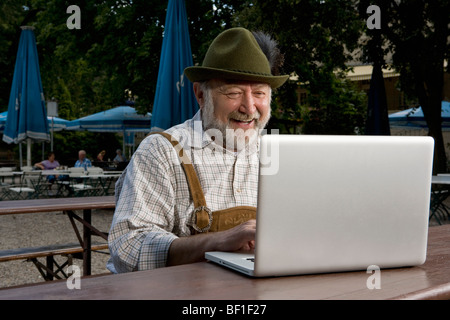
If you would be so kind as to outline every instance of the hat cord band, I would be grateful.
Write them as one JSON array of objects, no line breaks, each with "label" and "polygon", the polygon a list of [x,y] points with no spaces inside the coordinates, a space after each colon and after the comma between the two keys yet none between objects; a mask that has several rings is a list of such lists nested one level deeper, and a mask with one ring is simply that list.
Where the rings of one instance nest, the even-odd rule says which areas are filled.
[{"label": "hat cord band", "polygon": [[245,70],[233,69],[227,69],[229,70],[224,70],[227,71],[237,72],[244,73],[259,75],[272,77],[270,76],[273,76],[271,74],[256,72],[249,71]]}]

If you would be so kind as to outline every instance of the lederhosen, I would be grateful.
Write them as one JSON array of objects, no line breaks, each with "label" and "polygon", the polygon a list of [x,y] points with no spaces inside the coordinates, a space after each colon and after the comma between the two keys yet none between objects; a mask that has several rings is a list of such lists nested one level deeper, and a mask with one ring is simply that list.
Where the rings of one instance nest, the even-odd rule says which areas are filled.
[{"label": "lederhosen", "polygon": [[164,132],[155,132],[151,134],[160,134],[170,141],[172,145],[175,149],[181,161],[181,164],[184,170],[189,187],[190,192],[194,205],[194,210],[191,219],[191,224],[193,229],[191,233],[194,234],[208,232],[214,232],[227,230],[251,219],[256,219],[256,207],[248,206],[238,206],[222,210],[212,212],[207,206],[204,194],[194,168],[190,160],[184,154],[183,149],[179,144],[171,135]]}]

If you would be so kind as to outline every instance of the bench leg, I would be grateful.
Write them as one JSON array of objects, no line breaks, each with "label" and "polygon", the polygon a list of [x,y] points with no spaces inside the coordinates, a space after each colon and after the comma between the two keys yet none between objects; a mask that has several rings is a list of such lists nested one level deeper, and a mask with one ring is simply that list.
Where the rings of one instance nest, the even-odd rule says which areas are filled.
[{"label": "bench leg", "polygon": [[[83,212],[83,218],[81,218],[72,211],[64,211],[68,216],[81,246],[83,247],[83,276],[91,275],[91,235],[98,235],[107,241],[108,234],[100,231],[91,225],[91,209],[84,209]],[[74,220],[78,221],[82,224],[83,228],[83,235],[82,237],[76,225]]]},{"label": "bench leg", "polygon": [[[46,256],[46,266],[42,263],[36,258],[27,259],[30,261],[32,261],[46,282],[47,281],[51,281],[55,279],[53,278],[60,279],[64,279],[58,274],[62,274],[64,278],[68,278],[68,275],[64,271],[64,267],[69,266],[67,265],[72,265],[72,255],[67,255],[67,261],[60,265],[54,260],[54,256]],[[56,264],[57,269],[53,270]]]},{"label": "bench leg", "polygon": [[55,273],[54,274],[53,269],[54,261],[53,256],[48,256],[46,257],[46,261],[47,269],[46,267],[47,273],[47,277],[45,278],[48,282],[49,281],[53,280],[53,276]]},{"label": "bench leg", "polygon": [[46,281],[50,281],[54,279],[53,277],[57,278],[58,279],[63,279],[53,272],[53,263],[49,263],[49,259],[48,258],[52,258],[51,256],[47,257],[47,265],[42,264],[37,258],[32,258],[30,259],[34,264],[44,279]]},{"label": "bench leg", "polygon": [[63,278],[68,278],[68,276],[64,271],[64,267],[72,265],[72,257],[69,253],[69,255],[67,255],[67,259],[62,265],[58,265],[58,264],[54,259],[54,262],[57,267],[57,268],[54,273],[55,275],[59,273],[60,273],[65,277]]},{"label": "bench leg", "polygon": [[[83,256],[83,272],[84,276],[91,275],[91,230],[85,225],[83,225],[83,241],[84,245]],[[83,210],[83,218],[87,224],[91,225],[91,210],[89,209],[85,209],[87,210]]]},{"label": "bench leg", "polygon": [[36,259],[38,258],[32,258],[30,259],[27,260],[33,262],[33,263],[36,267],[40,273],[43,278],[43,279],[47,280],[47,276],[45,272],[44,274],[44,270],[46,269],[46,266],[41,263]]}]

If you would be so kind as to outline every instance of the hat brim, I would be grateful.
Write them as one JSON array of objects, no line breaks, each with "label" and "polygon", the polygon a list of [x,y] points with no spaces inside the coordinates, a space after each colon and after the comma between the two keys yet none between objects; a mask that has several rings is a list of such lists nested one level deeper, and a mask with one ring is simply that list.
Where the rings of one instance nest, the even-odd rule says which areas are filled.
[{"label": "hat brim", "polygon": [[269,84],[273,90],[274,89],[277,88],[284,84],[289,77],[288,75],[275,76],[269,75],[249,73],[248,72],[234,71],[207,67],[197,66],[187,67],[184,71],[188,79],[192,82],[199,82],[206,81],[212,79],[238,80],[260,82]]}]

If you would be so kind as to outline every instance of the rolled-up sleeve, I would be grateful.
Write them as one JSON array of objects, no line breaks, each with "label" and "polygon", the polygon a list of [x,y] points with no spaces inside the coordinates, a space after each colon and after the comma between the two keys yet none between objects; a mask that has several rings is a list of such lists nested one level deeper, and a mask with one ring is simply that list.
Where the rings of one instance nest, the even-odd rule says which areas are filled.
[{"label": "rolled-up sleeve", "polygon": [[175,192],[176,182],[171,149],[160,139],[149,139],[136,152],[116,186],[116,209],[108,239],[111,259],[109,264],[113,263],[113,272],[127,272],[137,270],[152,269],[166,266],[168,252],[172,241],[178,237],[172,232],[175,222]]}]

